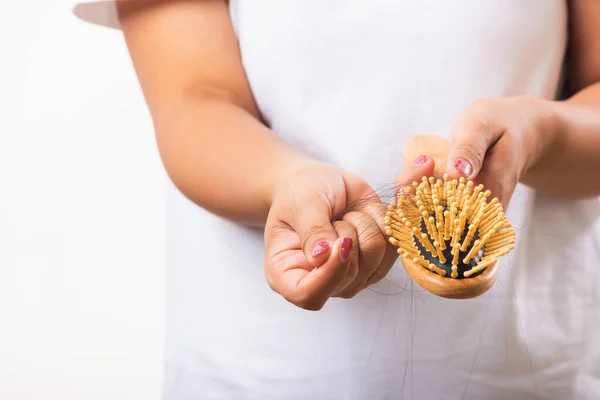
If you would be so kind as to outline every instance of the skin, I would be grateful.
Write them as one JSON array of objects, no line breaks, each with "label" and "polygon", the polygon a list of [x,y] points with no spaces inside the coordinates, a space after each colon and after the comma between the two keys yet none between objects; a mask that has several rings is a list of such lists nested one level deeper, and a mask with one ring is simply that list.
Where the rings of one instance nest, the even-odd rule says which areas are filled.
[{"label": "skin", "polygon": [[[226,0],[146,0],[122,1],[118,4],[123,32],[154,123],[158,147],[168,175],[181,192],[200,207],[237,223],[265,228],[265,276],[271,288],[293,304],[308,310],[320,310],[330,297],[350,298],[385,276],[398,256],[387,240],[382,225],[385,207],[362,178],[317,161],[289,146],[262,123],[244,71]],[[565,101],[548,101],[525,97],[480,100],[466,109],[452,131],[447,170],[452,176],[466,175],[483,183],[506,205],[518,181],[523,182],[539,190],[578,199],[600,194],[600,110],[600,50],[600,2],[596,0],[573,0],[570,5],[571,23],[569,98]],[[430,158],[423,157],[396,180],[400,187],[433,172],[434,164]]]},{"label": "skin", "polygon": [[[517,183],[521,182],[542,192],[561,197],[576,199],[600,196],[600,0],[570,0],[569,5],[569,30],[570,40],[567,59],[567,99],[562,101],[551,101],[524,96],[505,98],[481,99],[470,105],[458,119],[451,133],[450,153],[447,163],[447,171],[453,177],[466,176],[484,184],[507,207]],[[456,169],[458,160],[464,160],[462,169]]]}]

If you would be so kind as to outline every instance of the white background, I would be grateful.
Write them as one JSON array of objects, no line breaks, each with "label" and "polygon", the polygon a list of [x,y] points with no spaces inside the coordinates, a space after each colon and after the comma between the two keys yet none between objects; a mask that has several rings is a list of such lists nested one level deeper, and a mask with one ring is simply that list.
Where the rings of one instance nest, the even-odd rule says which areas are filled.
[{"label": "white background", "polygon": [[164,334],[164,276],[165,176],[156,150],[151,124],[120,32],[83,23],[71,14],[72,0],[0,0],[0,400],[159,399],[162,376],[162,350]]}]

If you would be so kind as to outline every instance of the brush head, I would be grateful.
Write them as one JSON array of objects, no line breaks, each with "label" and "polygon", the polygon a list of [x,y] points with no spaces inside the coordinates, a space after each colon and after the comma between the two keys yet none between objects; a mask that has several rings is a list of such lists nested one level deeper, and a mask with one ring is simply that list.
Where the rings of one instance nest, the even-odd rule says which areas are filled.
[{"label": "brush head", "polygon": [[484,190],[483,185],[475,186],[473,182],[463,179],[450,181],[445,174],[442,180],[427,176],[400,191],[395,200],[390,204],[385,220],[387,234],[391,243],[397,246],[403,265],[411,277],[423,288],[435,294],[449,298],[472,298],[485,293],[495,282],[498,271],[497,259],[513,251],[516,235],[497,198],[488,201],[491,193]]}]

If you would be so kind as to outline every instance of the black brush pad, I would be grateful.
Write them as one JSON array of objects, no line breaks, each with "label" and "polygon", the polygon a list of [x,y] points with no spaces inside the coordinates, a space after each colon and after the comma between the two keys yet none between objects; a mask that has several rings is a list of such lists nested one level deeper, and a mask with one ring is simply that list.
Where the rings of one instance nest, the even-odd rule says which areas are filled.
[{"label": "black brush pad", "polygon": [[[450,241],[446,242],[447,247],[443,252],[443,254],[446,259],[446,263],[441,263],[439,259],[431,255],[417,238],[413,237],[413,241],[416,247],[424,257],[426,261],[433,264],[441,269],[446,271],[446,277],[450,277],[452,272],[452,261],[454,257],[451,253],[452,249],[449,245]],[[470,245],[465,252],[460,251],[459,260],[457,267],[458,277],[455,279],[466,279],[473,278],[483,273],[483,270],[472,275],[468,278],[464,277],[464,273],[477,265],[483,256],[485,250],[485,246],[472,258],[468,264],[464,264],[462,260],[463,260],[473,246],[474,242],[479,239],[479,233],[476,231]],[[464,229],[460,242],[462,245],[467,235],[468,229]],[[427,228],[423,220],[421,223],[421,230],[423,233],[427,232]],[[430,237],[431,242],[433,242]]]}]

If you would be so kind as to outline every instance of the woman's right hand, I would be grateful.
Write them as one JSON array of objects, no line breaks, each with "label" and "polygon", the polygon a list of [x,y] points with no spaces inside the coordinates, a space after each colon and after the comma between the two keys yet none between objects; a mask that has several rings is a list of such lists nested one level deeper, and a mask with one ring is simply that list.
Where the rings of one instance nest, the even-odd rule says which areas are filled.
[{"label": "woman's right hand", "polygon": [[[373,189],[360,177],[326,164],[315,162],[308,162],[284,176],[274,187],[271,207],[265,229],[265,274],[271,288],[293,304],[308,310],[320,310],[330,297],[351,298],[364,289],[384,278],[398,258],[396,248],[391,245],[385,233],[384,222],[387,205],[383,204]],[[433,161],[427,157],[420,157],[396,182],[401,186],[407,184],[433,172]]]}]

